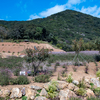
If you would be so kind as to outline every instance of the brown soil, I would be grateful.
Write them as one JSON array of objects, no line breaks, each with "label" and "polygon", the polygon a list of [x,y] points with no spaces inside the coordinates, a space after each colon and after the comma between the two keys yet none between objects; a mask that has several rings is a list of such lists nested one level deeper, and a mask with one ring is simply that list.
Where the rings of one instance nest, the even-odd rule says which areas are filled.
[{"label": "brown soil", "polygon": [[[74,80],[79,80],[83,78],[84,77],[87,79],[92,78],[96,78],[96,67],[94,63],[92,62],[90,63],[89,64],[89,70],[87,75],[85,72],[85,66],[83,66],[77,67],[77,70],[78,71],[74,72],[72,67],[74,66],[68,66],[68,71],[66,72],[67,76],[71,73],[74,74],[72,76]],[[10,89],[14,87],[18,87],[19,88],[23,86],[24,87],[29,87],[31,85],[41,86],[42,87],[44,83],[37,83],[33,81],[33,77],[28,77],[31,82],[30,84],[26,85],[14,85],[2,86],[4,87],[0,86],[0,89]],[[63,70],[64,70],[66,69],[62,68],[62,66],[58,66],[57,71],[53,73],[53,76],[51,77],[51,81],[52,79],[57,80],[58,74],[59,72],[61,80],[64,80],[68,77],[62,77],[61,74]],[[100,69],[100,63],[98,61],[97,65],[98,64],[97,68],[98,66]]]},{"label": "brown soil", "polygon": [[[64,52],[64,51],[60,49],[56,49],[50,45],[46,43],[45,44],[41,43],[42,44],[28,42],[12,43],[10,42],[0,42],[0,52],[3,57],[9,56],[13,55],[12,54],[16,56],[23,55],[24,54],[23,51],[27,48],[35,49],[34,48],[34,46],[38,47],[39,46],[40,48],[44,48],[47,49],[45,48],[49,49],[53,49],[54,52]],[[19,54],[18,55],[18,53],[19,53]]]}]

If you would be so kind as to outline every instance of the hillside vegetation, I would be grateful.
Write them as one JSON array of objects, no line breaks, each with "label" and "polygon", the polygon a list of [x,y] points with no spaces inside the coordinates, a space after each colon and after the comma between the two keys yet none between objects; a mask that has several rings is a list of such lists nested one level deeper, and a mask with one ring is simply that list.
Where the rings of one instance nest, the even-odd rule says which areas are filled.
[{"label": "hillside vegetation", "polygon": [[88,50],[95,49],[94,44],[93,44],[95,39],[97,39],[100,35],[100,19],[92,16],[88,15],[75,11],[69,10],[65,10],[65,11],[52,15],[46,18],[42,18],[36,19],[29,21],[0,21],[0,37],[1,37],[5,39],[14,39],[12,40],[21,39],[31,39],[31,41],[36,40],[40,40],[47,41],[51,43],[64,50],[72,50],[72,45],[71,45],[73,40],[76,39],[83,38],[84,42],[85,40],[85,45],[83,50],[90,49]]}]

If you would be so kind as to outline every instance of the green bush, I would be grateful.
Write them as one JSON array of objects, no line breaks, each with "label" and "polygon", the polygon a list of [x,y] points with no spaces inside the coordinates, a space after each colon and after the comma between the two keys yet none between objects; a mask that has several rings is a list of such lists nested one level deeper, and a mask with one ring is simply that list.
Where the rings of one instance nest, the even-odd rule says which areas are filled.
[{"label": "green bush", "polygon": [[11,78],[11,74],[10,70],[6,69],[2,70],[1,69],[0,76],[0,84],[1,86],[8,85],[9,85],[9,82]]},{"label": "green bush", "polygon": [[17,76],[19,75],[20,69],[21,68],[16,68],[14,72],[14,75]]},{"label": "green bush", "polygon": [[24,96],[23,95],[22,100],[27,100],[27,98],[28,97]]},{"label": "green bush", "polygon": [[73,83],[71,82],[73,81],[72,74],[69,74],[67,79],[65,80],[69,83]]},{"label": "green bush", "polygon": [[11,82],[11,84],[15,85],[16,84],[21,85],[25,84],[29,84],[30,83],[27,77],[25,76],[19,76],[15,79],[13,79],[9,82]]},{"label": "green bush", "polygon": [[100,97],[100,87],[98,87],[94,89],[94,92],[96,96]]},{"label": "green bush", "polygon": [[57,89],[58,83],[57,82],[53,80],[52,82],[51,80],[51,83],[48,88],[47,90],[48,94],[48,98],[53,99],[57,97],[58,95]]},{"label": "green bush", "polygon": [[92,83],[90,83],[91,88],[89,89],[94,90],[94,84]]},{"label": "green bush", "polygon": [[81,96],[85,96],[86,92],[86,90],[82,88],[79,88],[76,92],[77,95]]},{"label": "green bush", "polygon": [[100,69],[96,72],[96,76],[99,77],[100,77]]},{"label": "green bush", "polygon": [[37,76],[36,76],[34,80],[36,81],[34,82],[40,82],[41,83],[42,82],[43,83],[51,81],[50,80],[50,76],[48,75],[39,75]]},{"label": "green bush", "polygon": [[66,68],[66,67],[65,63],[62,67],[62,68]]}]

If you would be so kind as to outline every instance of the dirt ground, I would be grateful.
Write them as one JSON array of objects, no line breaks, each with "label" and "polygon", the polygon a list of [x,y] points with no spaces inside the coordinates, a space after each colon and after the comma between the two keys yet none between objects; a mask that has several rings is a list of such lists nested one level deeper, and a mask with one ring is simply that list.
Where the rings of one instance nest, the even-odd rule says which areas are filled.
[{"label": "dirt ground", "polygon": [[[61,80],[65,80],[70,73],[74,74],[72,76],[74,80],[79,80],[83,78],[84,77],[87,79],[92,78],[96,78],[96,66],[95,65],[92,61],[91,63],[90,61],[89,66],[88,74],[85,73],[85,66],[81,66],[77,67],[77,71],[75,72],[74,72],[72,67],[74,67],[70,65],[69,67],[68,65],[68,69],[66,73],[68,75],[66,77],[62,77],[61,74],[63,70],[64,70],[66,69],[61,67],[63,66],[58,66],[56,72],[54,72],[51,78],[51,80],[54,80],[52,79],[57,80],[58,74],[59,72],[60,78]],[[30,84],[26,85],[14,85],[2,86],[4,87],[0,86],[0,89],[10,89],[14,87],[19,87],[17,88],[25,87],[29,87],[30,85],[34,85],[42,87],[44,84],[45,83],[37,83],[33,81],[33,77],[29,76],[28,77],[31,82]],[[97,67],[100,68],[100,62],[97,62],[98,66]]]},{"label": "dirt ground", "polygon": [[42,44],[28,42],[12,43],[10,42],[0,42],[0,52],[3,58],[7,57],[8,56],[12,56],[10,55],[17,56],[24,55],[24,51],[27,47],[28,48],[34,49],[34,46],[38,47],[39,46],[41,48],[46,48],[44,49],[48,48],[46,49],[52,49],[54,53],[55,52],[64,52],[64,51],[60,49],[56,49],[50,45],[46,43],[40,43]]}]

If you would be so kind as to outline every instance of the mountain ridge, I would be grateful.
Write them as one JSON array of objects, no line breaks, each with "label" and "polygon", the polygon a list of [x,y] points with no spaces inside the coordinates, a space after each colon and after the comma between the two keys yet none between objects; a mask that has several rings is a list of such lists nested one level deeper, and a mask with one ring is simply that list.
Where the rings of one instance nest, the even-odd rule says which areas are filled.
[{"label": "mountain ridge", "polygon": [[[40,18],[28,21],[0,21],[0,26],[5,27],[5,30],[11,30],[8,33],[8,35],[14,29],[15,34],[17,34],[16,37],[18,37],[17,30],[21,35],[19,37],[19,39],[23,39],[27,38],[28,39],[33,38],[39,40],[48,41],[58,46],[59,48],[59,45],[64,44],[63,48],[66,44],[68,44],[67,46],[71,44],[74,39],[78,39],[83,38],[84,41],[87,42],[92,41],[99,37],[100,37],[100,18],[97,18],[87,14],[84,14],[80,12],[72,10],[66,10],[52,15],[45,18]],[[33,36],[29,37],[27,37],[31,34]],[[9,38],[14,38],[13,37],[14,35],[14,33],[12,37]],[[8,38],[10,37],[9,36],[7,37]],[[42,39],[41,37],[42,35]],[[11,35],[13,34],[10,34]]]}]

